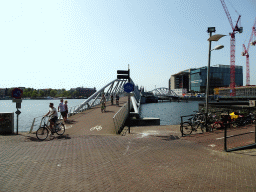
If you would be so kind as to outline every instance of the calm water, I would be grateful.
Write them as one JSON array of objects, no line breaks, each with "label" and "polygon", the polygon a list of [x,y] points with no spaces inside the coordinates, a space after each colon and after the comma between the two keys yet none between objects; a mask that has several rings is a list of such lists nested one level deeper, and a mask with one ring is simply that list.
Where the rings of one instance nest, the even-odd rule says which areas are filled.
[{"label": "calm water", "polygon": [[[160,118],[160,125],[171,125],[180,124],[180,115],[187,115],[192,114],[194,110],[198,110],[198,101],[190,101],[187,103],[183,102],[177,103],[179,102],[167,102],[159,103],[145,104],[141,105],[141,117],[153,117]],[[19,116],[19,131],[29,131],[34,118],[36,117],[40,117],[44,115],[48,112],[49,108],[49,104],[50,102],[54,103],[54,106],[57,107],[59,103],[59,100],[23,100],[21,104],[21,109],[18,109],[22,112]],[[11,101],[13,100],[0,100],[0,112],[16,112],[16,104]],[[79,99],[68,99],[68,104],[69,108],[80,104],[85,100]],[[15,120],[14,127],[15,132],[16,130],[16,114],[14,114]]]},{"label": "calm water", "polygon": [[200,101],[189,101],[188,103],[184,102],[167,102],[157,103],[145,104],[141,105],[141,109],[140,114],[141,117],[151,117],[160,118],[160,125],[175,125],[180,124],[181,118],[180,120],[180,116],[183,116],[193,114],[193,111],[198,111],[198,105]]},{"label": "calm water", "polygon": [[[32,124],[34,118],[36,117],[40,117],[46,114],[49,110],[49,104],[50,102],[54,103],[54,107],[58,107],[60,101],[58,100],[22,100],[21,106],[21,110],[20,108],[21,113],[19,116],[19,131],[29,131]],[[0,100],[0,112],[16,112],[16,103],[13,103],[12,100]],[[69,108],[81,104],[84,100],[82,99],[67,99]],[[18,116],[14,113],[15,122],[14,125],[14,129],[15,133],[17,128],[16,123],[16,116]]]}]

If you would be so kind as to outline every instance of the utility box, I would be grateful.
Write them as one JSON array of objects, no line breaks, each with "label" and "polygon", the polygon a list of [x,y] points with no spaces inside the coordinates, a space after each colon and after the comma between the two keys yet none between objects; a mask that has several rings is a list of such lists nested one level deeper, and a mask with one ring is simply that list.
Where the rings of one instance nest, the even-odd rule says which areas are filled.
[{"label": "utility box", "polygon": [[14,113],[0,113],[0,133],[1,135],[10,134],[14,134]]}]

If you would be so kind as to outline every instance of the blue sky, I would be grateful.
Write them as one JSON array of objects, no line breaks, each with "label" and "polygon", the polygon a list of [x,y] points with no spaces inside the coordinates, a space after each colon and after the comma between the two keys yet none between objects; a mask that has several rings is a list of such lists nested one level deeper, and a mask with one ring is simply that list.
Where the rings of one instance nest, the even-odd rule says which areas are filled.
[{"label": "blue sky", "polygon": [[[0,88],[11,87],[55,88],[95,87],[98,89],[115,79],[117,70],[126,70],[130,64],[131,77],[136,84],[143,86],[149,91],[157,87],[168,87],[168,80],[171,75],[186,69],[206,66],[208,62],[208,40],[209,35],[206,31],[208,27],[216,27],[216,34],[229,34],[231,27],[221,4],[220,0],[154,0],[118,0],[114,1],[97,0],[93,1],[79,0],[23,0],[3,1],[0,4],[1,41],[0,46],[1,55],[0,60],[1,65]],[[234,24],[238,17],[235,9],[242,15],[241,22],[244,29],[244,33],[236,35],[236,65],[243,66],[245,85],[246,59],[240,55],[243,50],[242,43],[247,47],[252,26],[256,16],[256,0],[225,0]],[[211,65],[220,64],[230,65],[230,37],[228,36],[212,43],[212,48],[219,44],[224,44],[224,49],[212,52]],[[256,85],[256,46],[250,46],[250,68],[251,84]]]}]

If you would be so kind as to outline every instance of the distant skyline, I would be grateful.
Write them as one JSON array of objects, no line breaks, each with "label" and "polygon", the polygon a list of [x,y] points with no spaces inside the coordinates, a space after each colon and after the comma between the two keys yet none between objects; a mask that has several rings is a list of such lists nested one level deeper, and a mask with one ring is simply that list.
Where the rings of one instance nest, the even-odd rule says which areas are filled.
[{"label": "distant skyline", "polygon": [[[223,34],[228,35],[231,31],[231,27],[221,4],[220,0],[201,0],[197,1],[185,0],[142,0],[138,1],[112,0],[108,1],[98,0],[93,1],[81,0],[58,0],[52,1],[48,0],[42,1],[27,0],[21,1],[0,1],[1,42],[0,47],[1,54],[0,61],[1,65],[0,88],[13,87],[28,87],[38,89],[50,88],[55,89],[67,89],[81,87],[95,88],[98,90],[111,81],[116,79],[116,70],[127,70],[130,63],[131,77],[136,85],[145,87],[148,92],[156,87],[168,87],[168,80],[171,75],[189,68],[195,68],[207,66],[208,60],[208,41],[209,35],[206,31],[208,27],[216,27],[216,34]],[[238,17],[235,8],[241,16],[241,23],[244,30],[243,34],[236,34],[236,65],[243,66],[244,86],[246,75],[246,58],[241,56],[243,43],[247,47],[253,23],[256,16],[256,0],[225,0],[234,25]],[[212,42],[212,48],[220,44],[224,45],[224,49],[212,52],[211,65],[221,64],[230,65],[230,36],[225,36],[217,42]],[[256,84],[256,46],[250,46],[250,78],[252,86]]]}]

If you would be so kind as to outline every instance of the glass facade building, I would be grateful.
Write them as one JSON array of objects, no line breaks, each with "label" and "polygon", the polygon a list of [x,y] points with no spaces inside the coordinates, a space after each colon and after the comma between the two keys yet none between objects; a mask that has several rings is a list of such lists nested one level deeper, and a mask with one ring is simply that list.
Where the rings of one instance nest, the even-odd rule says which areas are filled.
[{"label": "glass facade building", "polygon": [[[210,84],[209,86],[210,94],[213,94],[213,89],[217,87],[229,87],[230,83],[230,65],[216,65],[210,67]],[[207,79],[207,67],[203,67],[191,71],[190,75],[191,79],[190,84],[191,82],[191,90],[199,92],[204,92],[206,91]],[[243,86],[243,70],[242,66],[235,66],[235,78],[236,86]]]},{"label": "glass facade building", "polygon": [[[169,89],[173,90],[174,89],[186,89],[190,92],[193,91],[197,92],[204,93],[206,92],[207,78],[207,67],[203,67],[199,68],[193,68],[185,70],[171,76],[169,80]],[[219,87],[229,87],[230,83],[230,65],[222,65],[218,64],[220,65],[215,65],[210,67],[210,81],[209,90],[210,94],[214,94],[214,88]],[[235,78],[236,86],[243,86],[243,67],[241,66],[235,66]]]}]

